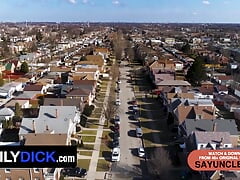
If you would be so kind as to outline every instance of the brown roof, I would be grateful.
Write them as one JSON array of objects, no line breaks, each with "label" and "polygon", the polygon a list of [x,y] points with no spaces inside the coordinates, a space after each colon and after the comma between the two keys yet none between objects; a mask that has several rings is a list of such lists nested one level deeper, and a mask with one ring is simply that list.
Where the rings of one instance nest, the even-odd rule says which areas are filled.
[{"label": "brown roof", "polygon": [[199,90],[202,94],[207,95],[212,95],[214,91],[214,87],[210,87],[208,88],[204,87],[200,87]]},{"label": "brown roof", "polygon": [[41,91],[43,87],[43,85],[27,85],[24,89],[24,91]]},{"label": "brown roof", "polygon": [[79,110],[80,108],[80,103],[79,99],[75,99],[59,98],[44,98],[44,106],[76,106]]},{"label": "brown roof", "polygon": [[69,92],[66,96],[71,96],[69,97],[74,96],[85,97],[89,96],[89,95],[91,91],[86,89],[82,90],[84,89],[73,89],[73,90]]},{"label": "brown roof", "polygon": [[210,106],[188,106],[180,105],[177,107],[176,114],[178,114],[178,121],[180,125],[185,119],[196,119],[196,115],[201,115],[201,119],[203,119],[210,120],[215,119],[214,113],[214,109]]},{"label": "brown roof", "polygon": [[50,69],[51,72],[70,72],[72,68],[64,67],[59,67],[51,66]]},{"label": "brown roof", "polygon": [[10,169],[10,173],[6,173],[5,171],[6,170],[2,168],[1,170],[0,168],[0,174],[1,180],[5,180],[6,178],[10,178],[12,180],[18,180],[19,178],[23,178],[24,180],[28,180],[32,178],[32,179],[39,178],[40,180],[44,180],[42,169],[39,169],[39,172],[35,173],[33,169]]},{"label": "brown roof", "polygon": [[97,48],[96,47],[95,52],[108,53],[109,53],[109,50],[106,48]]},{"label": "brown roof", "polygon": [[95,68],[78,68],[80,69],[76,69],[78,70],[74,72],[77,73],[79,72],[80,73],[86,73],[95,72],[99,69]]},{"label": "brown roof", "polygon": [[49,134],[45,133],[39,134],[29,133],[23,136],[26,138],[25,143],[25,145],[67,145],[67,134]]},{"label": "brown roof", "polygon": [[232,80],[232,77],[230,76],[218,76],[218,79],[221,80]]},{"label": "brown roof", "polygon": [[74,87],[76,85],[89,85],[93,86],[97,83],[96,82],[95,80],[75,80],[73,83]]},{"label": "brown roof", "polygon": [[167,93],[167,98],[170,99],[175,98],[190,99],[194,99],[194,93]]}]

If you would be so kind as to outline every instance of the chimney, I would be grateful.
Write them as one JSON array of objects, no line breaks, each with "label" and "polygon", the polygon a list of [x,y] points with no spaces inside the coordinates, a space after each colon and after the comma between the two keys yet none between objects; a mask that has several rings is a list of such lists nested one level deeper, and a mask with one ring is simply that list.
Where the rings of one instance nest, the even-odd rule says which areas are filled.
[{"label": "chimney", "polygon": [[32,133],[35,133],[35,121],[33,119],[32,124]]},{"label": "chimney", "polygon": [[216,132],[217,130],[217,124],[218,123],[214,122],[213,127],[213,132]]},{"label": "chimney", "polygon": [[58,118],[58,109],[55,109],[55,118]]}]

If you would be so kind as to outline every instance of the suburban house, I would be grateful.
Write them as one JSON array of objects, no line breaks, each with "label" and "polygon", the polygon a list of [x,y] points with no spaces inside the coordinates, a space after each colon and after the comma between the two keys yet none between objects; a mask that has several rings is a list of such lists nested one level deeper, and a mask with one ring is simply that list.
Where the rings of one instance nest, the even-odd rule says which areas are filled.
[{"label": "suburban house", "polygon": [[218,149],[233,148],[232,142],[230,137],[230,133],[228,132],[209,132],[195,131],[189,138],[189,140],[193,148],[197,150],[204,149],[210,149],[214,150]]},{"label": "suburban house", "polygon": [[4,106],[5,107],[9,108],[13,110],[15,109],[15,104],[18,103],[20,105],[21,109],[29,108],[30,107],[29,100],[23,100],[11,99],[11,100],[7,102]]},{"label": "suburban house", "polygon": [[1,108],[0,111],[0,121],[7,120],[11,119],[14,115],[16,113],[12,112],[14,111],[9,108],[3,107],[5,108]]},{"label": "suburban house", "polygon": [[45,180],[43,170],[38,168],[29,168],[23,169],[11,168],[13,169],[7,168],[5,168],[0,169],[0,175],[1,179],[6,180],[21,180],[19,179],[26,180],[30,179],[37,180]]},{"label": "suburban house", "polygon": [[173,91],[173,89],[179,89],[178,93],[179,92],[187,92],[191,86],[191,84],[189,82],[181,80],[165,80],[160,82],[155,86],[157,86],[156,89],[163,93],[168,93]]},{"label": "suburban house", "polygon": [[70,145],[70,138],[66,135],[68,134],[58,134],[42,133],[38,134],[32,133],[28,133],[21,137],[24,142],[24,146],[25,145],[29,146],[28,145],[32,146],[39,145],[50,145],[55,146],[53,145],[60,146]]},{"label": "suburban house", "polygon": [[[104,60],[102,56],[100,55],[87,55],[86,58],[86,62],[89,62],[87,64],[90,62],[95,64],[98,65],[100,72],[104,71]],[[82,64],[81,61],[77,64],[81,63],[79,64]]]},{"label": "suburban house", "polygon": [[20,137],[25,135],[29,133],[42,134],[42,133],[55,134],[67,134],[68,137],[71,137],[72,134],[75,134],[76,130],[76,124],[80,122],[80,114],[75,106],[40,106],[40,109],[39,114],[37,118],[23,118],[20,129],[19,134]]},{"label": "suburban house", "polygon": [[194,99],[194,94],[192,93],[167,93],[167,100],[169,103],[169,104],[175,100],[178,99]]},{"label": "suburban house", "polygon": [[92,80],[97,80],[99,79],[100,71],[99,71],[97,67],[97,69],[95,68],[78,68],[73,74],[72,72],[73,81],[76,80],[80,80],[88,77],[88,79],[89,81],[91,77]]},{"label": "suburban house", "polygon": [[44,98],[44,102],[43,106],[76,106],[76,107],[78,111],[82,112],[84,108],[84,104],[80,101],[78,100],[80,99],[76,99],[60,98]]},{"label": "suburban house", "polygon": [[28,91],[29,93],[29,91],[38,93],[39,94],[45,94],[47,92],[47,88],[45,86],[41,85],[33,84],[32,84],[25,86],[24,91],[24,92]]},{"label": "suburban house", "polygon": [[104,58],[103,59],[109,58],[108,57],[110,54],[110,50],[109,52],[108,48],[95,48],[94,53],[94,55],[100,55]]},{"label": "suburban house", "polygon": [[20,82],[10,82],[12,83],[8,83],[4,85],[1,87],[0,88],[0,97],[5,98],[12,98],[14,92],[18,91],[22,91],[23,88],[23,84]]},{"label": "suburban house", "polygon": [[192,106],[179,105],[173,112],[174,112],[174,116],[177,124],[179,125],[180,124],[187,119],[198,119],[196,120],[202,119],[211,120],[215,119],[215,107],[207,106],[200,106],[196,105]]},{"label": "suburban house", "polygon": [[93,103],[95,95],[91,93],[93,92],[89,89],[82,89],[78,88],[80,89],[72,89],[65,95],[67,99],[78,99],[80,103],[84,102],[82,103],[90,105]]},{"label": "suburban house", "polygon": [[200,120],[192,119],[186,119],[183,123],[179,125],[179,129],[178,133],[181,138],[182,136],[187,138],[192,135],[195,131],[208,132],[229,132],[232,144],[235,147],[237,147],[238,143],[238,131],[236,123],[234,119],[216,119],[212,120],[198,119]]},{"label": "suburban house", "polygon": [[200,98],[213,99],[214,89],[214,84],[212,82],[208,81],[202,83],[200,88],[199,89],[199,93],[202,94],[198,97]]}]

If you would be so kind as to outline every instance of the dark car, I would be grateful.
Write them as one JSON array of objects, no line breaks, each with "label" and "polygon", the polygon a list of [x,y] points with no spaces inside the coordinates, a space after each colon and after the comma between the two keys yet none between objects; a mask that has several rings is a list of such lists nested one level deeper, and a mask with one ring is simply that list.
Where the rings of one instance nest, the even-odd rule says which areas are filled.
[{"label": "dark car", "polygon": [[87,170],[83,168],[75,167],[77,168],[66,168],[61,171],[61,174],[65,176],[69,176],[80,177],[85,177],[87,174]]},{"label": "dark car", "polygon": [[119,131],[120,127],[119,124],[115,124],[114,129],[114,131]]},{"label": "dark car", "polygon": [[115,131],[113,135],[113,140],[115,141],[120,139],[120,133],[117,131]]},{"label": "dark car", "polygon": [[119,139],[115,140],[112,142],[113,148],[121,146],[119,144],[119,140],[117,140]]}]

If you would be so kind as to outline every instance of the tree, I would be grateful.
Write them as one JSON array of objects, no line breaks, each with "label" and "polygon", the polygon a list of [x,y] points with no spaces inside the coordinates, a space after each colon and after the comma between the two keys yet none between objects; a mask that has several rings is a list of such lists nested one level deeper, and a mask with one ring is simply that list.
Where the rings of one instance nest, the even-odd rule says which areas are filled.
[{"label": "tree", "polygon": [[187,79],[192,85],[197,86],[201,85],[201,83],[202,81],[207,79],[206,72],[204,65],[203,60],[200,56],[198,56],[192,65],[189,69],[187,73],[186,79],[187,77]]},{"label": "tree", "polygon": [[24,73],[28,73],[29,71],[29,67],[27,63],[27,62],[24,61],[21,65],[20,71]]},{"label": "tree", "polygon": [[0,86],[3,86],[4,84],[4,80],[1,76],[0,78]]},{"label": "tree", "polygon": [[150,174],[158,179],[158,178],[165,179],[168,177],[169,173],[169,169],[170,169],[172,165],[171,161],[169,157],[169,153],[164,149],[162,147],[160,148],[155,148],[155,149],[152,154],[150,160],[148,160],[148,169]]},{"label": "tree", "polygon": [[30,44],[29,51],[32,52],[36,52],[37,50],[37,46],[35,42],[33,42]]},{"label": "tree", "polygon": [[22,117],[23,113],[20,106],[18,102],[16,102],[15,105],[15,116],[20,117]]},{"label": "tree", "polygon": [[107,123],[107,127],[109,126],[109,122],[118,111],[118,108],[114,105],[113,104],[115,100],[113,96],[111,95],[115,93],[114,90],[115,92],[115,88],[113,87],[111,87],[110,92],[110,96],[109,96],[107,104],[103,107],[104,115]]},{"label": "tree", "polygon": [[43,38],[43,36],[41,32],[39,31],[37,31],[36,35],[36,39],[38,42],[39,43]]},{"label": "tree", "polygon": [[191,52],[191,48],[189,44],[190,43],[187,43],[182,47],[181,51],[182,49],[182,53],[183,52],[186,54],[190,54]]}]

